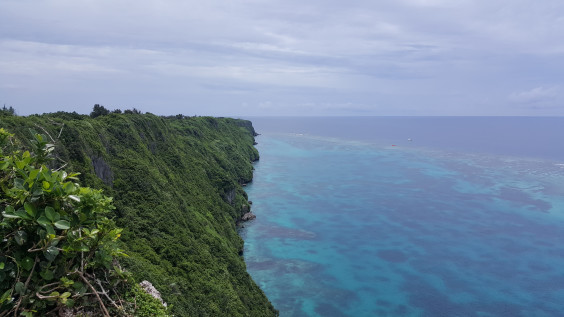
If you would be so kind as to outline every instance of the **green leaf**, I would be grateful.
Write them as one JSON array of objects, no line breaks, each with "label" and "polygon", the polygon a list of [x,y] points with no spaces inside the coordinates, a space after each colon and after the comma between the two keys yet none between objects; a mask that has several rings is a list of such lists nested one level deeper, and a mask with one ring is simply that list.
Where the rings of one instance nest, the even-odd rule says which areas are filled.
[{"label": "green leaf", "polygon": [[23,161],[16,161],[15,164],[16,162],[16,167],[21,170],[22,169],[26,166],[26,162],[22,160]]},{"label": "green leaf", "polygon": [[24,209],[20,209],[16,211],[13,213],[23,219],[28,220],[32,220],[32,219],[27,213]]},{"label": "green leaf", "polygon": [[44,271],[40,272],[40,276],[47,281],[49,281],[53,279],[54,275],[52,271],[46,270],[48,271]]},{"label": "green leaf", "polygon": [[44,190],[46,190],[50,189],[51,185],[52,184],[46,181],[42,181],[42,186]]},{"label": "green leaf", "polygon": [[0,298],[0,306],[6,301],[10,299],[11,295],[11,289],[8,289],[8,290],[4,292]]},{"label": "green leaf", "polygon": [[80,198],[78,196],[74,195],[69,195],[68,197],[73,200],[77,202],[80,202]]},{"label": "green leaf", "polygon": [[15,239],[17,244],[21,246],[22,245],[27,241],[27,233],[24,231],[17,231],[14,236]]},{"label": "green leaf", "polygon": [[71,308],[75,305],[75,301],[72,299],[67,299],[66,303],[65,303],[67,307]]},{"label": "green leaf", "polygon": [[34,262],[34,260],[29,257],[27,257],[23,259],[20,264],[26,271],[30,271],[32,269]]},{"label": "green leaf", "polygon": [[0,170],[4,170],[8,168],[10,166],[10,162],[8,161],[4,161],[0,162]]},{"label": "green leaf", "polygon": [[4,262],[0,262],[0,270],[3,270],[5,266],[5,263]]},{"label": "green leaf", "polygon": [[52,225],[50,224],[46,224],[45,226],[46,230],[49,235],[53,235],[54,236],[56,234],[54,229]]},{"label": "green leaf", "polygon": [[39,173],[39,169],[36,169],[32,170],[29,174],[29,179],[34,180],[36,178]]},{"label": "green leaf", "polygon": [[52,223],[51,221],[44,216],[40,216],[37,220],[37,224],[38,222],[39,224],[44,226],[49,225]]},{"label": "green leaf", "polygon": [[63,187],[64,189],[67,194],[73,193],[76,189],[76,187],[72,182],[68,182],[63,185]]},{"label": "green leaf", "polygon": [[77,176],[81,175],[79,174],[81,173],[72,173],[68,175],[67,178],[70,179],[78,180]]},{"label": "green leaf", "polygon": [[51,206],[47,206],[45,209],[45,214],[48,219],[52,221],[56,220],[55,219],[55,215],[56,211]]},{"label": "green leaf", "polygon": [[59,296],[64,299],[65,299],[71,296],[71,293],[69,292],[65,292]]},{"label": "green leaf", "polygon": [[37,188],[33,191],[32,195],[35,196],[41,196],[43,194],[43,190],[41,188]]},{"label": "green leaf", "polygon": [[[48,295],[52,297],[56,297],[60,296],[60,293],[56,291],[52,292]],[[49,299],[47,300],[53,301],[57,300],[55,299]]]},{"label": "green leaf", "polygon": [[20,315],[20,316],[29,317],[33,317],[33,312],[29,311],[23,311],[25,312],[21,312]]},{"label": "green leaf", "polygon": [[52,261],[58,256],[59,252],[59,251],[56,247],[50,246],[44,252],[45,257],[50,261]]},{"label": "green leaf", "polygon": [[24,190],[24,180],[20,178],[16,178],[15,180],[14,178],[14,186],[17,190],[18,189]]},{"label": "green leaf", "polygon": [[54,223],[54,224],[56,228],[60,229],[65,230],[70,228],[70,222],[66,220],[60,220]]},{"label": "green leaf", "polygon": [[82,294],[86,293],[87,292],[87,288],[83,283],[79,282],[75,282],[73,285],[73,287],[77,293]]},{"label": "green leaf", "polygon": [[51,175],[51,171],[48,169],[46,169],[41,172],[41,173],[43,177],[47,182],[52,183],[53,181],[53,177]]},{"label": "green leaf", "polygon": [[51,246],[55,246],[56,247],[60,241],[60,239],[53,239],[50,243]]},{"label": "green leaf", "polygon": [[20,281],[16,283],[14,288],[15,292],[21,295],[24,295],[25,291],[25,287],[24,283]]},{"label": "green leaf", "polygon": [[60,280],[63,283],[64,287],[68,287],[72,285],[73,283],[74,285],[74,281],[65,277],[61,277]]},{"label": "green leaf", "polygon": [[21,218],[13,213],[14,212],[8,213],[7,211],[3,211],[5,212],[2,212],[2,216],[6,218],[14,219]]},{"label": "green leaf", "polygon": [[35,218],[36,213],[36,209],[35,206],[27,202],[23,204],[26,211],[31,217]]}]

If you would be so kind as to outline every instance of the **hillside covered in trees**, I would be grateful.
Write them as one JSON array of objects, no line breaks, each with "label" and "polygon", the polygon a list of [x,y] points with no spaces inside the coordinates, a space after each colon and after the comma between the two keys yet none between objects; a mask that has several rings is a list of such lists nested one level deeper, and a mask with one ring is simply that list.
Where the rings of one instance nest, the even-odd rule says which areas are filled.
[{"label": "hillside covered in trees", "polygon": [[242,257],[243,243],[236,230],[236,222],[251,208],[241,185],[252,180],[252,161],[258,160],[258,153],[253,146],[255,133],[249,121],[225,118],[175,116],[166,118],[135,111],[109,112],[99,109],[90,116],[62,112],[22,117],[4,111],[0,116],[0,127],[15,134],[16,145],[23,149],[30,148],[34,132],[45,134],[54,141],[55,149],[51,168],[63,167],[66,171],[79,172],[78,180],[81,185],[104,190],[105,195],[113,197],[115,208],[114,222],[123,229],[120,246],[128,256],[120,259],[121,264],[137,281],[148,280],[160,291],[165,302],[172,306],[171,312],[177,316],[276,316],[277,312],[248,274]]}]

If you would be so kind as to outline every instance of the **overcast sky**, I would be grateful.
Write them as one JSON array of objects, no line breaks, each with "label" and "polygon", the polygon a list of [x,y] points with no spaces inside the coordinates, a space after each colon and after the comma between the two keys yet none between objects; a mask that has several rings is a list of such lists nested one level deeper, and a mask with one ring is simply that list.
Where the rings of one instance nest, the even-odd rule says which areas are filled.
[{"label": "overcast sky", "polygon": [[88,114],[96,103],[110,108],[134,108],[157,114],[215,115],[222,116],[283,115],[564,115],[564,0],[345,0],[203,0],[0,0],[0,105],[13,106],[20,115],[65,110]]}]

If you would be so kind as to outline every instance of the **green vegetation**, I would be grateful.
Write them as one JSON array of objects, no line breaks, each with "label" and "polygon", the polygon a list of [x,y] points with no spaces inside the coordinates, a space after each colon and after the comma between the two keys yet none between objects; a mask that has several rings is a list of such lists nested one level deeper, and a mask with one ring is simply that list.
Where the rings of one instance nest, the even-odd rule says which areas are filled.
[{"label": "green vegetation", "polygon": [[[88,312],[103,315],[137,315],[155,304],[145,300],[141,306],[123,305],[119,295],[128,289],[133,291],[138,286],[127,280],[128,274],[122,270],[115,258],[124,255],[117,245],[117,240],[122,232],[108,216],[113,208],[112,199],[103,195],[102,191],[80,186],[76,181],[78,175],[50,169],[45,164],[50,161],[54,146],[48,142],[47,136],[32,133],[32,152],[14,150],[12,135],[0,127],[0,202],[2,210],[0,221],[0,309],[0,316],[38,316],[84,312]],[[158,316],[165,316],[166,309],[158,302],[164,312]],[[148,294],[134,298],[152,297]]]},{"label": "green vegetation", "polygon": [[136,317],[165,317],[169,316],[167,308],[163,306],[161,302],[157,300],[141,288],[139,285],[135,284],[126,294],[125,299],[127,304],[125,309],[134,309]]},{"label": "green vegetation", "polygon": [[[136,281],[148,280],[160,291],[165,302],[172,306],[171,313],[177,316],[276,316],[277,312],[248,274],[241,253],[244,241],[237,235],[235,223],[248,207],[247,197],[241,186],[252,179],[252,161],[259,159],[254,144],[252,125],[248,121],[225,118],[175,116],[167,118],[127,110],[122,114],[99,109],[94,117],[63,112],[25,117],[0,114],[0,126],[15,134],[18,148],[31,149],[29,127],[45,134],[55,145],[51,169],[60,166],[80,173],[77,177],[82,185],[103,189],[105,194],[114,198],[115,216],[112,221],[123,230],[118,245],[129,256],[120,259],[121,266],[131,273]],[[149,307],[145,315],[152,314]],[[137,294],[134,289],[127,294]]]}]

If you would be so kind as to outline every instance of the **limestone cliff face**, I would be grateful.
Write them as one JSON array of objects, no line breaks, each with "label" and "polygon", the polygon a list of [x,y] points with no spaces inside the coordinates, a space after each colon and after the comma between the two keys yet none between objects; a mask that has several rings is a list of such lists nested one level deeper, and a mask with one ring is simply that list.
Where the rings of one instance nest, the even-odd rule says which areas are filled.
[{"label": "limestone cliff face", "polygon": [[243,248],[243,242],[237,234],[235,224],[249,205],[247,196],[241,185],[252,180],[252,163],[260,157],[253,145],[255,132],[251,122],[226,118],[180,116],[167,118],[146,114],[111,114],[93,118],[76,114],[57,113],[28,117],[0,117],[0,126],[9,129],[24,146],[30,138],[29,128],[37,130],[39,126],[55,138],[57,159],[51,164],[69,163],[66,170],[80,173],[81,185],[104,189],[106,195],[114,197],[117,224],[125,229],[122,236],[125,252],[130,256],[122,261],[124,268],[132,272],[137,281],[148,280],[161,292],[163,300],[172,305],[175,316],[276,316],[277,312],[246,271],[245,263],[239,253]]},{"label": "limestone cliff face", "polygon": [[94,156],[90,158],[92,162],[92,165],[94,169],[94,173],[107,185],[111,186],[113,181],[113,174],[110,167],[105,161],[102,157]]},{"label": "limestone cliff face", "polygon": [[224,194],[224,198],[228,203],[232,205],[234,202],[236,195],[236,189],[234,188],[228,191]]}]

